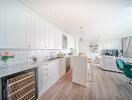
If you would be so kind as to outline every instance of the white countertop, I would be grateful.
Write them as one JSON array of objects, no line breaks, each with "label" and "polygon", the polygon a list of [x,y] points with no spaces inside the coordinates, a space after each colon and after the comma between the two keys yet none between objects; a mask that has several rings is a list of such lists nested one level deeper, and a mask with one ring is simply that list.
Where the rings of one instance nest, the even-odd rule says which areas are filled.
[{"label": "white countertop", "polygon": [[64,59],[67,57],[71,57],[69,56],[64,56],[66,57],[56,59],[49,61],[43,61],[45,60],[40,61],[27,63],[15,65],[7,66],[4,67],[3,65],[3,68],[0,68],[0,78],[6,76],[19,72],[30,69],[42,66],[46,63],[48,63],[59,60]]},{"label": "white countertop", "polygon": [[46,62],[39,61],[39,62],[26,63],[22,64],[14,65],[8,66],[4,66],[6,67],[2,66],[4,67],[0,69],[0,78],[6,76],[19,72],[30,69],[41,66]]}]

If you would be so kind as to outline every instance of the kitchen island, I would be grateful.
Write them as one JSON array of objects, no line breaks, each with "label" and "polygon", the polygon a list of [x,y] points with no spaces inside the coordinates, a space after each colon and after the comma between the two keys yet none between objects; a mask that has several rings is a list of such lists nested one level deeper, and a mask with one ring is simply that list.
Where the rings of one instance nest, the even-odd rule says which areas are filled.
[{"label": "kitchen island", "polygon": [[88,67],[89,69],[88,57],[86,56],[73,56],[71,59],[71,63],[73,70],[72,78],[72,82],[75,83],[79,84],[83,86],[87,86],[88,82]]}]

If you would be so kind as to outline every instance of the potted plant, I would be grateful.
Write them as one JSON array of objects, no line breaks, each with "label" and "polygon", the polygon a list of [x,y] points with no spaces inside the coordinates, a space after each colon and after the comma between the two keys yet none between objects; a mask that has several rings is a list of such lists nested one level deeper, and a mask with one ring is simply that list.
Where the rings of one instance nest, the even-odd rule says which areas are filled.
[{"label": "potted plant", "polygon": [[4,65],[6,65],[8,60],[12,58],[14,58],[15,55],[12,53],[6,52],[2,52],[4,53],[0,53],[0,60],[4,62]]}]

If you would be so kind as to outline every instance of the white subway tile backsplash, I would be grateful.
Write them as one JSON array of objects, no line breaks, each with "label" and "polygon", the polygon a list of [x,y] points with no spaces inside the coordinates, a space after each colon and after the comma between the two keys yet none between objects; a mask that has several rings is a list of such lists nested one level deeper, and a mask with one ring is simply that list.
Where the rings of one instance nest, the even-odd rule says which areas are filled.
[{"label": "white subway tile backsplash", "polygon": [[[39,59],[37,60],[45,59],[55,56],[61,51],[63,50],[25,50],[19,49],[21,50],[17,49],[0,49],[0,52],[10,52],[15,54],[15,58],[11,59],[8,60],[7,65],[12,65],[25,63],[30,62],[32,62],[32,57],[36,57]],[[65,53],[66,53],[70,52],[67,50],[62,51]],[[4,65],[3,64],[2,60],[1,62],[0,60],[0,66]]]}]

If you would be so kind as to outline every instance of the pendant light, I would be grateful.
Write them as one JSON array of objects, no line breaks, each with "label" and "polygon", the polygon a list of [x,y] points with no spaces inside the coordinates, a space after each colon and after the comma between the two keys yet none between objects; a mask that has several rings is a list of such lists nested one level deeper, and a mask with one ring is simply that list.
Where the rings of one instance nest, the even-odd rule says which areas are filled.
[{"label": "pendant light", "polygon": [[80,30],[81,30],[80,35],[80,39],[79,39],[82,46],[84,42],[83,36],[84,34],[83,28],[84,27],[80,26]]}]

